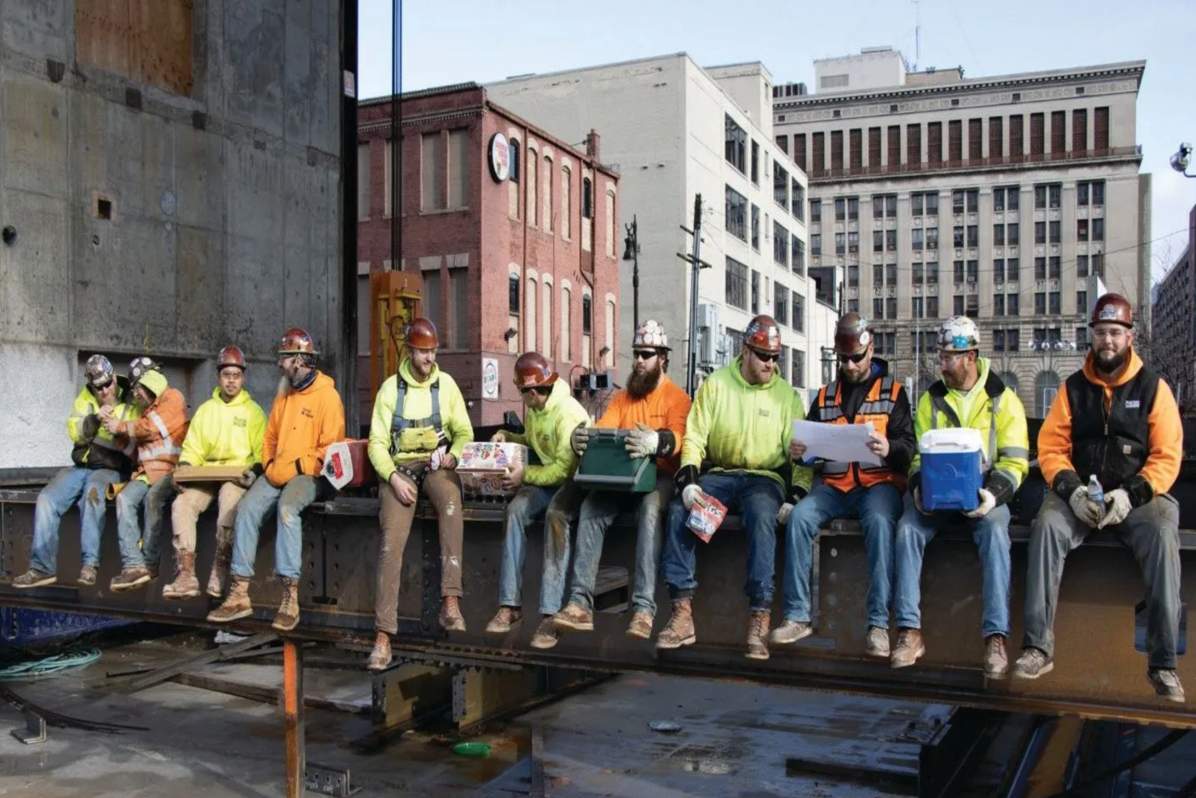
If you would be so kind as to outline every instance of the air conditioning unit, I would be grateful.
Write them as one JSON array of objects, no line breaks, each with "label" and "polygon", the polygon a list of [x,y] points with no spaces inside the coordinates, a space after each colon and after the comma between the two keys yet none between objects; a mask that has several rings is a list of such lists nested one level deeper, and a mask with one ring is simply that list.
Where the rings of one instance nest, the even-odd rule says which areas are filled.
[{"label": "air conditioning unit", "polygon": [[720,341],[719,343],[716,362],[720,365],[729,365],[734,358],[738,353],[738,343],[735,337],[722,332],[719,336]]},{"label": "air conditioning unit", "polygon": [[699,329],[717,330],[719,327],[719,309],[717,305],[709,303],[701,303],[698,308],[698,314],[697,325]]},{"label": "air conditioning unit", "polygon": [[698,335],[698,358],[699,364],[711,364],[717,362],[718,339],[719,335],[718,330],[707,327],[700,327]]}]

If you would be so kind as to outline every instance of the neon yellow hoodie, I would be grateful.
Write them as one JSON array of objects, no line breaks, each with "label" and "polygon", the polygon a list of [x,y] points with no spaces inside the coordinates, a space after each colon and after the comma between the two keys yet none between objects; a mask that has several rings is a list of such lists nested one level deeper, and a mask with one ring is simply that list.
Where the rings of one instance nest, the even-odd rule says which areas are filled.
[{"label": "neon yellow hoodie", "polygon": [[[84,386],[74,400],[71,414],[67,421],[67,430],[73,444],[72,459],[76,466],[94,468],[108,468],[119,471],[130,469],[137,445],[126,434],[112,435],[99,420],[100,401],[90,387]],[[113,417],[119,420],[133,420],[140,417],[140,412],[136,405],[127,401],[127,391],[118,384],[118,398],[112,409]]]},{"label": "neon yellow hoodie", "polygon": [[[783,484],[782,474],[791,467],[788,445],[792,437],[793,421],[804,419],[805,411],[800,395],[776,374],[768,384],[750,385],[741,374],[742,354],[706,379],[700,387],[688,417],[681,457],[682,468],[689,465],[700,468],[704,459],[712,462],[712,471],[740,471],[772,477]],[[790,485],[809,492],[812,476],[812,468],[792,464]]]},{"label": "neon yellow hoodie", "polygon": [[[459,461],[466,444],[474,440],[474,433],[463,395],[454,379],[434,364],[427,380],[423,382],[417,381],[410,368],[410,358],[404,358],[399,367],[399,372],[408,385],[401,417],[412,420],[428,419],[432,413],[431,384],[439,380],[440,408],[443,432],[450,446],[449,452]],[[429,459],[430,450],[398,451],[392,455],[392,426],[398,394],[398,375],[393,375],[383,383],[376,397],[372,417],[369,437],[368,454],[380,481],[386,482],[396,470],[396,465]]]},{"label": "neon yellow hoodie", "polygon": [[251,397],[248,391],[242,390],[229,402],[224,401],[218,387],[213,391],[212,398],[202,404],[195,413],[183,443],[179,463],[197,466],[249,466],[261,462],[264,435],[267,419],[263,410]]},{"label": "neon yellow hoodie", "polygon": [[541,410],[527,410],[525,414],[525,434],[505,433],[507,440],[530,446],[540,459],[542,465],[531,465],[525,468],[523,483],[534,486],[550,487],[562,484],[574,474],[579,459],[572,449],[570,439],[577,426],[591,424],[588,412],[572,397],[567,381],[558,379],[553,385],[545,407]]}]

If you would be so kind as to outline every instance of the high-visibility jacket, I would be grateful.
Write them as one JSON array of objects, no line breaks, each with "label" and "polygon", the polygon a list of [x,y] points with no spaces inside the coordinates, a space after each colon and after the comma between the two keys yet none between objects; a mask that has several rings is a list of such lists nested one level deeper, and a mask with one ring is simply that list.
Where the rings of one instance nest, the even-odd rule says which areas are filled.
[{"label": "high-visibility jacket", "polygon": [[[906,485],[906,469],[913,447],[912,419],[903,385],[887,372],[887,364],[875,358],[873,372],[867,385],[849,385],[840,378],[821,388],[807,420],[838,425],[871,423],[876,432],[890,441],[890,452],[884,464],[879,466],[854,462],[827,461],[822,466],[823,483],[844,493],[858,487],[870,487],[877,484],[891,483],[904,492]],[[864,392],[863,400],[854,411],[844,402],[844,394],[854,391]]]},{"label": "high-visibility jacket", "polygon": [[138,445],[138,465],[133,477],[151,485],[171,473],[177,465],[188,428],[185,399],[177,389],[167,387],[142,414],[137,420],[125,422],[123,431]]},{"label": "high-visibility jacket", "polygon": [[[998,505],[1008,503],[1029,472],[1028,432],[1024,408],[1015,392],[990,370],[990,360],[977,357],[978,381],[969,392],[949,389],[941,379],[931,385],[920,399],[914,425],[916,438],[920,440],[923,433],[933,428],[972,428],[980,431],[986,442],[983,460],[985,474],[984,487],[992,493]],[[916,454],[911,465],[910,484],[919,486],[920,454]]]},{"label": "high-visibility jacket", "polygon": [[680,449],[686,431],[686,419],[691,407],[689,395],[662,373],[658,385],[646,396],[636,400],[625,388],[614,395],[603,414],[594,425],[598,428],[615,429],[634,429],[640,422],[657,431],[668,431],[673,437],[674,443],[671,455],[656,458],[658,470],[669,475],[675,473],[679,465]]},{"label": "high-visibility jacket", "polygon": [[[74,400],[71,414],[67,421],[67,430],[73,444],[71,458],[76,466],[92,469],[110,469],[125,473],[132,471],[136,445],[125,433],[114,435],[105,428],[98,416],[101,405],[99,400],[89,386],[85,385]],[[112,407],[113,417],[119,420],[135,420],[139,415],[136,405],[128,402],[125,389],[119,386],[116,402]]]},{"label": "high-visibility jacket", "polygon": [[528,485],[550,487],[562,484],[577,470],[578,458],[571,446],[571,433],[580,425],[588,425],[590,421],[588,413],[573,397],[566,381],[558,379],[553,385],[545,407],[539,410],[528,410],[525,415],[525,434],[505,433],[506,440],[530,446],[540,459],[541,465],[530,465],[525,468],[523,482]]},{"label": "high-visibility jacket", "polygon": [[179,463],[196,466],[250,466],[261,462],[266,416],[261,407],[254,401],[247,390],[241,390],[230,402],[224,400],[220,389],[216,387],[211,398],[202,404],[194,414],[183,442]]},{"label": "high-visibility jacket", "polygon": [[1107,491],[1123,487],[1135,508],[1170,490],[1178,477],[1181,463],[1183,430],[1177,404],[1169,386],[1142,362],[1131,348],[1127,364],[1108,382],[1097,375],[1090,352],[1082,369],[1074,373],[1056,395],[1038,436],[1038,456],[1043,478],[1062,497],[1066,499],[1094,473]]},{"label": "high-visibility jacket", "polygon": [[[399,465],[429,459],[431,452],[446,442],[449,447],[448,451],[459,461],[466,444],[474,440],[474,433],[464,398],[455,380],[434,364],[427,380],[420,383],[410,370],[410,358],[404,358],[396,375],[390,377],[381,385],[375,400],[369,436],[368,455],[380,481],[387,481]],[[402,407],[398,407],[401,379],[404,386]]]},{"label": "high-visibility jacket", "polygon": [[297,475],[320,476],[328,446],[345,438],[344,408],[333,379],[318,370],[311,383],[299,391],[287,387],[281,395],[276,397],[269,416],[263,442],[262,455],[266,478],[273,487],[281,488]]}]

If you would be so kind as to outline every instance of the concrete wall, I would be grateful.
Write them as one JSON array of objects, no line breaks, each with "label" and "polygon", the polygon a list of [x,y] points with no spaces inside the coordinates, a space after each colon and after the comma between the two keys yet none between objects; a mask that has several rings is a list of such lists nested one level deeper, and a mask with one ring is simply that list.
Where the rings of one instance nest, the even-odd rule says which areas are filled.
[{"label": "concrete wall", "polygon": [[[170,379],[184,389],[193,408],[209,396],[215,378],[211,359],[225,343],[238,343],[251,361],[247,385],[268,410],[276,377],[273,351],[287,326],[304,326],[326,355],[320,367],[335,374],[340,335],[339,135],[340,127],[339,10],[337,4],[306,0],[195,0],[191,5],[192,96],[181,96],[77,61],[76,0],[0,0],[0,223],[18,230],[13,245],[0,245],[0,377],[6,386],[5,407],[20,409],[0,414],[0,468],[48,466],[70,462],[64,420],[81,382],[81,364],[93,350],[108,354],[123,374],[131,357],[144,352],[167,362]],[[112,201],[110,219],[99,218],[99,198]]]}]

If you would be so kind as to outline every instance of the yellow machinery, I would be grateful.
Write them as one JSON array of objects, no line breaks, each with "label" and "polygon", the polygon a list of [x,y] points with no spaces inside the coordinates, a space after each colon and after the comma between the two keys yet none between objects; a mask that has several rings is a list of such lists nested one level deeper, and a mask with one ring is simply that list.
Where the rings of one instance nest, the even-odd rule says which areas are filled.
[{"label": "yellow machinery", "polygon": [[370,356],[370,396],[375,395],[384,381],[398,371],[406,326],[420,314],[420,286],[415,276],[396,271],[370,273],[370,333],[371,337]]}]

